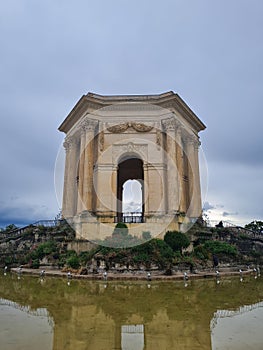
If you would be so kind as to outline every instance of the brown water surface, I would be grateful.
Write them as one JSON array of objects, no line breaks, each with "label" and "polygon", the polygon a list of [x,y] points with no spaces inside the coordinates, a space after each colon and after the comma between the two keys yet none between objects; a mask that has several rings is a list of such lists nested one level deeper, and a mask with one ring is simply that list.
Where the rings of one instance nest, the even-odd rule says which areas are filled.
[{"label": "brown water surface", "polygon": [[[22,276],[19,280],[17,275],[0,275],[0,339],[1,349],[10,350],[22,349],[33,350],[85,350],[98,350],[119,349],[126,350],[203,349],[235,349],[235,344],[240,344],[240,336],[244,335],[242,323],[254,330],[253,341],[247,340],[246,349],[263,349],[262,327],[263,307],[263,277],[246,276],[241,283],[238,277],[216,279],[191,280],[186,285],[183,281],[167,282],[122,282],[118,281],[105,283],[101,281],[71,280],[70,282],[61,278],[46,278],[41,281],[38,277]],[[224,343],[224,348],[219,346]],[[239,345],[238,350],[243,348]]]}]

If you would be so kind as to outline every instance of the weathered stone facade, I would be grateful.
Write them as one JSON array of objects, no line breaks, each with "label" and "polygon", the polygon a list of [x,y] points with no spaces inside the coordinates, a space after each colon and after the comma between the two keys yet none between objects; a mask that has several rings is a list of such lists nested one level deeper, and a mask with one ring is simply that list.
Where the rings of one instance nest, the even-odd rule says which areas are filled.
[{"label": "weathered stone facade", "polygon": [[198,133],[206,127],[178,95],[172,92],[168,92],[159,95],[123,96],[105,96],[89,93],[81,98],[58,129],[66,134],[64,145],[66,152],[63,201],[62,213],[65,218],[72,223],[79,237],[90,239],[102,239],[112,234],[112,230],[116,222],[123,221],[123,184],[129,179],[136,179],[141,183],[142,199],[142,209],[140,215],[126,219],[131,234],[140,236],[143,231],[150,231],[154,237],[161,235],[168,229],[183,229],[183,225],[199,217],[201,213],[201,198],[198,153],[200,143]]}]

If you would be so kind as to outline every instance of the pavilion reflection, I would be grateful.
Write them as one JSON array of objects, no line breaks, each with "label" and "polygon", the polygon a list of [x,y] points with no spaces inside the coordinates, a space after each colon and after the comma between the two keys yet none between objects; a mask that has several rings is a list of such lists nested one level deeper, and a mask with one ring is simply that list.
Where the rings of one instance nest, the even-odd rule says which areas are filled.
[{"label": "pavilion reflection", "polygon": [[121,349],[130,350],[143,350],[145,345],[144,334],[144,325],[142,324],[140,325],[125,325],[121,326]]},{"label": "pavilion reflection", "polygon": [[253,304],[245,305],[233,310],[226,309],[222,310],[218,310],[215,312],[210,324],[211,332],[211,338],[212,350],[216,349],[220,350],[233,348],[238,349],[246,348],[251,349],[261,349],[263,342],[262,332],[263,312],[263,301]]},{"label": "pavilion reflection", "polygon": [[46,278],[45,283],[41,284],[34,278],[25,276],[19,282],[11,277],[0,280],[0,297],[10,299],[21,305],[30,305],[30,309],[46,308],[53,321],[53,350],[91,350],[117,349],[122,350],[161,349],[211,349],[211,339],[210,322],[216,310],[227,308],[237,308],[245,304],[252,304],[262,300],[262,279],[246,279],[241,288],[239,278],[229,280],[221,278],[219,285],[213,280],[188,281],[188,288],[184,287],[184,281],[176,282],[153,282],[149,285],[148,281],[140,282],[95,282],[71,280],[70,286],[65,279]]}]

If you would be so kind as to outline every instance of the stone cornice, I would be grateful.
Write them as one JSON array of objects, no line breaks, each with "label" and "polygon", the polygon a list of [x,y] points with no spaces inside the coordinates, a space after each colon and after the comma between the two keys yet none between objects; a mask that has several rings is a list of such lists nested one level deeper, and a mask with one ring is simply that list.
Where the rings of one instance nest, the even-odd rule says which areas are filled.
[{"label": "stone cornice", "polygon": [[178,94],[174,94],[173,98],[167,99],[166,101],[160,102],[159,106],[163,107],[164,108],[174,109],[174,110],[179,112],[184,119],[187,120],[190,125],[198,132],[203,130],[207,127],[203,123],[189,107]]},{"label": "stone cornice", "polygon": [[165,93],[154,95],[127,95],[105,96],[92,93],[88,93],[87,95],[83,95],[69,114],[59,127],[59,131],[67,133],[80,119],[86,113],[108,106],[109,110],[114,110],[117,106],[122,104],[126,105],[131,104],[134,109],[138,108],[142,110],[151,109],[151,105],[154,110],[154,106],[158,106],[164,108],[171,108],[180,113],[183,118],[193,127],[196,132],[198,132],[207,128],[181,98],[178,94],[171,91]]},{"label": "stone cornice", "polygon": [[81,117],[89,111],[91,112],[92,110],[101,108],[102,106],[98,104],[89,102],[84,94],[71,111],[66,118],[59,127],[58,130],[66,133],[79,121]]}]

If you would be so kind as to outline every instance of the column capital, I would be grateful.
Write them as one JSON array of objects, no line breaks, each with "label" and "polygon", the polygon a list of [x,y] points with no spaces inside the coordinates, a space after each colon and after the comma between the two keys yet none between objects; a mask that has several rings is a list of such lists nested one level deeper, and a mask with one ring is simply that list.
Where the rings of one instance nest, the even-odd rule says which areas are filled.
[{"label": "column capital", "polygon": [[188,135],[190,136],[187,136],[184,138],[185,142],[191,145],[196,149],[198,149],[201,144],[200,139],[199,141],[198,137],[192,135]]},{"label": "column capital", "polygon": [[89,119],[84,119],[80,124],[80,129],[81,133],[86,133],[88,131],[92,131],[94,132],[96,127],[98,123],[98,121]]},{"label": "column capital", "polygon": [[77,145],[77,141],[76,137],[72,136],[66,136],[66,137],[64,141],[63,145],[66,151],[67,152],[75,146]]},{"label": "column capital", "polygon": [[179,129],[181,125],[181,123],[173,117],[169,117],[171,118],[164,119],[162,120],[162,124],[164,129],[166,132],[169,131],[174,131]]}]

